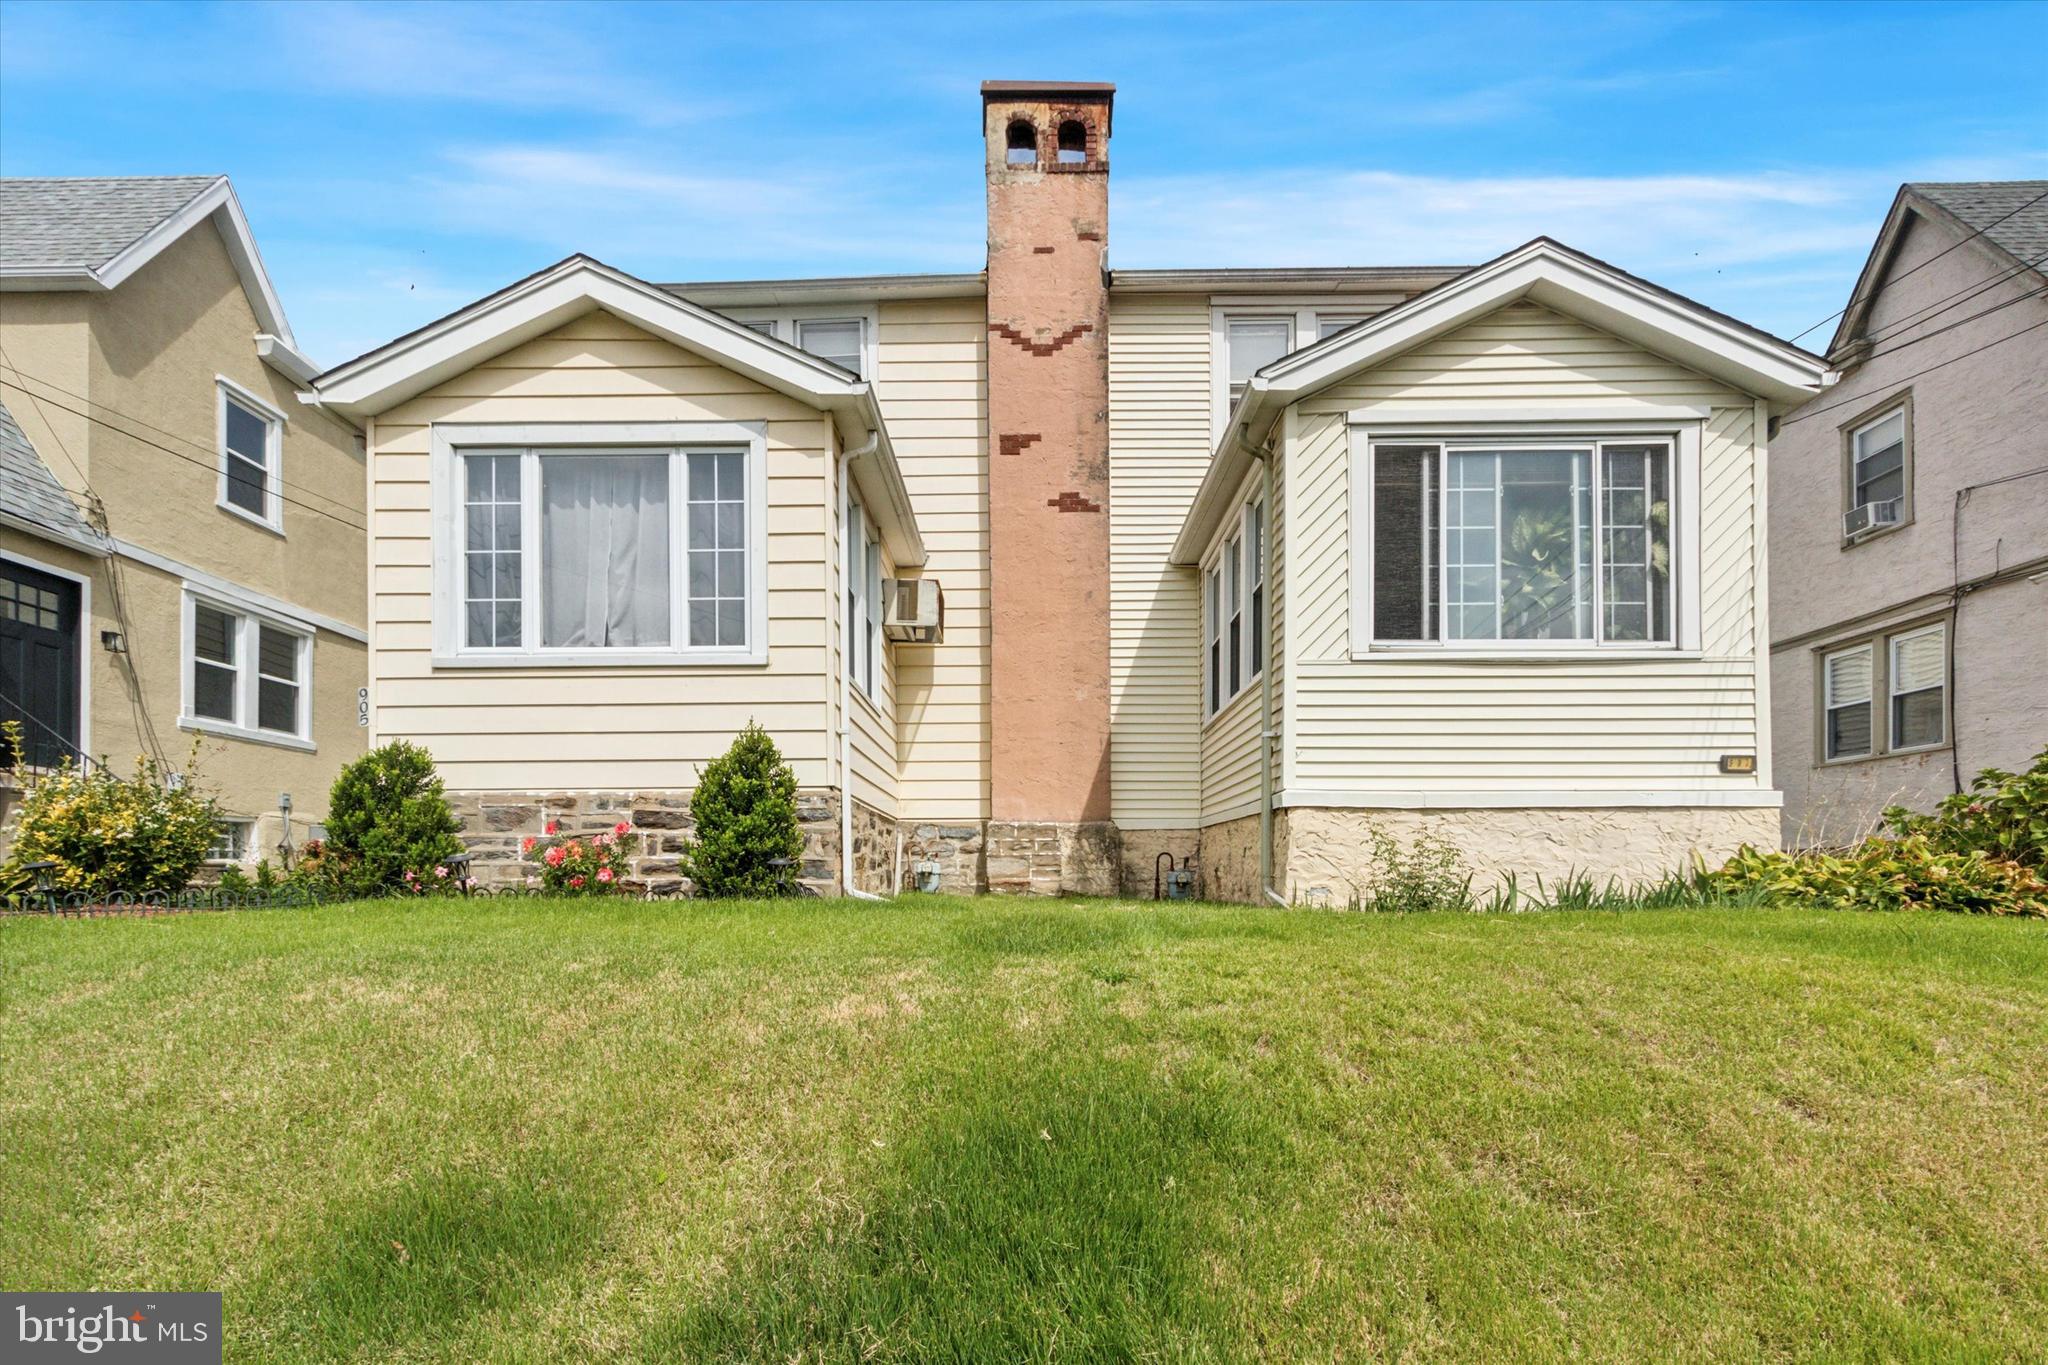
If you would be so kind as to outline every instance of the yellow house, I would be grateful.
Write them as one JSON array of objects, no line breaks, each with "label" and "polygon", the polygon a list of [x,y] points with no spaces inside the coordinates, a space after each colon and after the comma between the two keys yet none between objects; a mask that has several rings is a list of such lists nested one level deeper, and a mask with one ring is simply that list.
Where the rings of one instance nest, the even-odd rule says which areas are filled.
[{"label": "yellow house", "polygon": [[1769,422],[1825,383],[1818,358],[1561,245],[1539,239],[1482,266],[1109,271],[1109,86],[993,81],[982,91],[989,258],[977,273],[658,285],[576,256],[314,380],[320,403],[364,428],[370,457],[370,734],[427,744],[450,782],[485,876],[516,879],[518,842],[553,817],[592,831],[625,817],[641,828],[641,879],[667,884],[696,772],[750,718],[776,735],[805,789],[810,882],[876,893],[913,885],[1048,894],[1149,891],[1159,856],[1196,870],[1210,895],[1344,900],[1370,889],[1370,831],[1446,838],[1480,874],[1644,876],[1776,837],[1769,755],[1763,518]]},{"label": "yellow house", "polygon": [[315,366],[299,353],[232,188],[224,177],[0,181],[0,715],[22,723],[30,759],[45,764],[66,755],[123,769],[145,754],[217,796],[226,818],[212,860],[250,864],[313,833],[337,769],[364,748],[357,696],[365,680],[364,473],[358,434],[345,422],[302,401]]}]

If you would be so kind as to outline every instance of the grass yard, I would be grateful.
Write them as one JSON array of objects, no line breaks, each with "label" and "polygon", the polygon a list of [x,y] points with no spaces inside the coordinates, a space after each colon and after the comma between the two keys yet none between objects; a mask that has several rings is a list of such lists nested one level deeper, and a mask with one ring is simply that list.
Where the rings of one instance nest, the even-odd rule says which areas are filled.
[{"label": "grass yard", "polygon": [[1383,917],[1254,908],[927,900],[896,906],[814,903],[749,906],[447,902],[84,922],[0,921],[0,1285],[221,1290],[230,1360],[723,1360],[1959,1357],[2048,1357],[2048,925],[1935,916],[1731,910]]}]

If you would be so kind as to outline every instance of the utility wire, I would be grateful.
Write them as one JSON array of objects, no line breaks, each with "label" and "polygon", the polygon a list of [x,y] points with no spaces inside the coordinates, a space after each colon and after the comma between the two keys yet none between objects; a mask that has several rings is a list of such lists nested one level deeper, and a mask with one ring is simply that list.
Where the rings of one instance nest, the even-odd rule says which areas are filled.
[{"label": "utility wire", "polygon": [[2020,262],[1989,278],[1924,305],[1906,314],[1882,330],[1870,333],[1866,339],[1873,344],[1897,335],[1971,298],[1981,295],[2018,276],[2033,272],[2048,261],[2048,254],[2034,260]]},{"label": "utility wire", "polygon": [[[1971,232],[1925,261],[1895,276],[1888,276],[1869,297],[1874,299],[1884,288],[1925,268],[1963,245],[2036,204],[2048,199],[2048,190]],[[1832,313],[1793,336],[1790,340],[1795,342],[1827,323],[1841,317],[1859,301],[1853,293],[1849,303],[1842,309]]]},{"label": "utility wire", "polygon": [[[1938,363],[1900,377],[1892,382],[1901,383],[1966,359],[2021,336],[2048,326],[2048,319],[2044,319]],[[1778,424],[1781,430],[1785,427],[1849,404],[1865,402],[1867,395],[1859,396],[1818,407],[1804,410],[1793,416],[1782,419]]]},{"label": "utility wire", "polygon": [[[158,433],[207,453],[207,459],[198,459],[173,449],[89,411],[71,407],[46,396],[42,399],[55,407],[176,457],[218,473],[217,448],[156,426],[112,406],[74,393],[39,376],[32,375],[6,360],[5,365],[19,380],[25,379],[120,417],[125,421]],[[275,480],[281,488],[299,489],[309,496],[337,503],[342,501],[296,481],[285,478],[277,471],[266,471],[266,477]],[[312,506],[282,494],[284,501],[342,522],[359,531],[366,528],[322,508]],[[25,385],[22,391],[36,397]]]},{"label": "utility wire", "polygon": [[[37,399],[57,409],[83,418],[215,475],[219,473],[218,462],[197,459],[173,448],[126,429],[106,419],[49,399]],[[368,532],[365,525],[285,494],[280,490],[278,496],[284,502],[316,515],[322,516],[358,532]],[[314,492],[313,496],[325,496]]]},{"label": "utility wire", "polygon": [[1947,333],[1978,319],[2043,296],[2048,294],[2048,286],[2042,286],[2012,299],[1988,307],[1895,345],[1874,350],[1866,357],[1865,361],[1900,351]]}]

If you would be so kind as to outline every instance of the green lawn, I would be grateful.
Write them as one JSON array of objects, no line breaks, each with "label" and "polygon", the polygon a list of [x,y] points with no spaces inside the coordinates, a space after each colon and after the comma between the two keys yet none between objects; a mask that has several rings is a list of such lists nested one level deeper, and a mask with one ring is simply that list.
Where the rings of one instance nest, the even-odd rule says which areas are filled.
[{"label": "green lawn", "polygon": [[476,902],[0,925],[0,1285],[224,1290],[230,1360],[1114,1359],[2044,1357],[2048,1337],[2048,925],[1931,916],[1722,911],[1379,917],[1329,912],[925,900],[901,904],[674,905]]}]

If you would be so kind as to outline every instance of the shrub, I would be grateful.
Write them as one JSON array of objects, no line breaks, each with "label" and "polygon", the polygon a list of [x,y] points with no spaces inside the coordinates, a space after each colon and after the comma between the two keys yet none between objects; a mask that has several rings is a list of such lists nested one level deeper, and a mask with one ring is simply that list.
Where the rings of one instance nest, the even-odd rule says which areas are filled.
[{"label": "shrub", "polygon": [[[613,894],[622,890],[622,882],[630,874],[631,822],[621,821],[612,830],[588,839],[575,837],[545,841],[530,836],[522,842],[523,857],[537,866],[543,888],[554,895],[587,896]],[[558,823],[550,820],[544,830],[549,837],[557,835]]]},{"label": "shrub", "polygon": [[1884,811],[1886,826],[1897,836],[1924,836],[1933,847],[1948,852],[1981,852],[1990,857],[2017,862],[2039,873],[2048,873],[2048,749],[2043,749],[2026,772],[2017,774],[1993,768],[1983,769],[1972,782],[1970,791],[1946,797],[1932,814],[1923,815],[1895,806]]},{"label": "shrub", "polygon": [[695,830],[681,857],[681,867],[699,895],[713,897],[762,897],[791,894],[795,883],[787,867],[773,864],[800,859],[803,844],[796,813],[796,780],[770,736],[751,721],[735,740],[727,753],[704,768],[690,802]]},{"label": "shrub", "polygon": [[326,839],[316,863],[332,888],[352,894],[415,890],[445,882],[447,860],[465,851],[457,836],[460,826],[450,809],[429,753],[400,739],[379,747],[344,767],[330,791]]},{"label": "shrub", "polygon": [[[65,762],[53,771],[31,775],[16,762],[12,775],[26,792],[17,820],[9,883],[29,881],[20,870],[28,862],[52,861],[51,881],[61,893],[144,896],[183,890],[203,860],[216,835],[217,813],[213,803],[188,785],[172,790],[153,759],[138,758],[133,778],[122,778],[103,768],[78,769]],[[24,750],[17,738],[10,747],[17,756]]]},{"label": "shrub", "polygon": [[1402,912],[1441,909],[1469,910],[1475,907],[1471,889],[1472,877],[1454,845],[1424,831],[1407,847],[1377,825],[1367,825],[1367,837],[1372,849],[1373,872],[1354,904],[1373,911]]},{"label": "shrub", "polygon": [[2048,884],[2039,872],[2013,860],[1995,857],[1981,850],[1943,849],[1925,835],[1916,833],[1897,839],[1873,838],[1846,852],[1765,852],[1744,846],[1713,878],[1716,885],[1730,894],[1762,892],[1776,899],[1837,908],[1876,910],[1922,909],[1955,912],[2048,917]]}]

